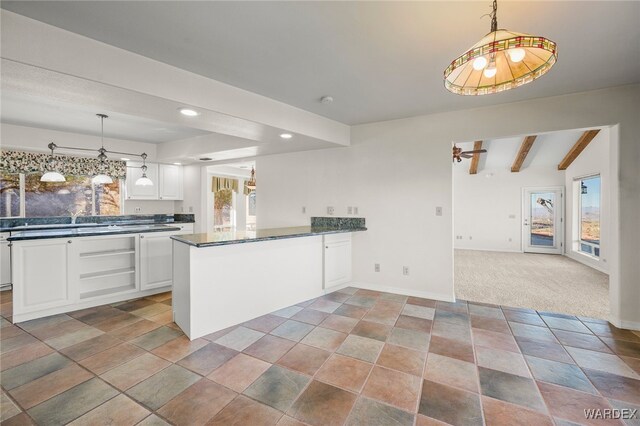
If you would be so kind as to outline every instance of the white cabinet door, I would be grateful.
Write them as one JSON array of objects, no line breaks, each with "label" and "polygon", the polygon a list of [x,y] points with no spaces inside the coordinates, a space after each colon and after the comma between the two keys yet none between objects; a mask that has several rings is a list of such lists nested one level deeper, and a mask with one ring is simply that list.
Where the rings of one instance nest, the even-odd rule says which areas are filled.
[{"label": "white cabinet door", "polygon": [[153,182],[153,186],[139,186],[135,185],[136,180],[142,176],[141,162],[127,162],[126,193],[126,199],[137,200],[157,200],[159,196],[158,164],[152,163],[147,163],[147,177]]},{"label": "white cabinet door", "polygon": [[159,200],[183,200],[183,171],[182,166],[176,165],[159,164]]},{"label": "white cabinet door", "polygon": [[0,284],[2,286],[11,284],[11,265],[10,248],[9,243],[6,239],[10,233],[2,233],[0,237]]},{"label": "white cabinet door", "polygon": [[338,234],[334,235],[326,235],[324,239],[324,288],[326,289],[352,281],[351,280],[351,234]]},{"label": "white cabinet door", "polygon": [[149,233],[140,235],[140,279],[142,291],[159,287],[170,286],[172,283],[173,274],[172,241],[169,237],[176,233]]},{"label": "white cabinet door", "polygon": [[12,249],[12,260],[14,303],[14,317],[19,317],[20,314],[68,305],[72,304],[74,298],[69,279],[69,248],[70,240],[64,239],[50,239],[44,240],[22,241],[18,243],[14,243]]}]

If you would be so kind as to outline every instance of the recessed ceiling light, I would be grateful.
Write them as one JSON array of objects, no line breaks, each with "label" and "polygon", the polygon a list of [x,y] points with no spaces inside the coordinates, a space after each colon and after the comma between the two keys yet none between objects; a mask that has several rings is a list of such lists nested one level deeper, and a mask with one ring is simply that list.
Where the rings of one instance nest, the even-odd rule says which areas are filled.
[{"label": "recessed ceiling light", "polygon": [[280,136],[282,139],[290,139],[294,136],[292,134],[288,133],[284,133],[280,134]]},{"label": "recessed ceiling light", "polygon": [[334,99],[333,98],[332,96],[323,96],[320,100],[321,103],[326,104],[332,103]]},{"label": "recessed ceiling light", "polygon": [[121,158],[122,161],[130,161],[130,159],[128,158]]},{"label": "recessed ceiling light", "polygon": [[191,117],[198,116],[199,114],[198,112],[192,109],[188,108],[178,108],[179,112],[184,115],[187,116]]},{"label": "recessed ceiling light", "polygon": [[177,165],[181,165],[183,164],[179,162],[175,162],[172,164]]}]

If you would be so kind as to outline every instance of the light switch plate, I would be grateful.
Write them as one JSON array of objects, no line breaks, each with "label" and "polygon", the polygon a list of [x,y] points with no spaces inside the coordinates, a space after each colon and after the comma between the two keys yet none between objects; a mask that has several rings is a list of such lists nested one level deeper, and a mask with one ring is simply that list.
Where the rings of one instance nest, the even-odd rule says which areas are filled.
[{"label": "light switch plate", "polygon": [[358,207],[354,207],[353,209],[353,213],[356,215],[358,215]]},{"label": "light switch plate", "polygon": [[443,212],[442,207],[438,207],[440,206],[436,207],[436,216],[442,216],[443,214]]},{"label": "light switch plate", "polygon": [[353,208],[352,206],[348,206],[347,209],[347,214],[353,214]]},{"label": "light switch plate", "polygon": [[135,213],[141,213],[142,211],[141,207],[135,207],[134,210]]},{"label": "light switch plate", "polygon": [[333,215],[334,213],[334,207],[330,206],[328,206],[327,209],[327,214],[329,215]]},{"label": "light switch plate", "polygon": [[305,214],[306,214],[306,206],[303,206],[302,209],[302,213]]}]

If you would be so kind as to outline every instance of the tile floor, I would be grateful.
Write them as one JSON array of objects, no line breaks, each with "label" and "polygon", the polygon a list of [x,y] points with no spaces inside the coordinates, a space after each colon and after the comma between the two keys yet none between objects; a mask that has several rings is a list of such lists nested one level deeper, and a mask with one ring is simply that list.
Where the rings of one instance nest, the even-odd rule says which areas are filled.
[{"label": "tile floor", "polygon": [[11,325],[11,292],[0,293],[1,333],[0,353],[1,415],[2,425],[115,424],[120,425],[199,424],[238,425],[438,425],[518,425],[621,424],[619,420],[586,420],[584,408],[640,408],[640,334],[618,329],[601,320],[466,302],[449,303],[353,288],[346,288],[190,342],[171,320],[171,297],[170,293]]}]

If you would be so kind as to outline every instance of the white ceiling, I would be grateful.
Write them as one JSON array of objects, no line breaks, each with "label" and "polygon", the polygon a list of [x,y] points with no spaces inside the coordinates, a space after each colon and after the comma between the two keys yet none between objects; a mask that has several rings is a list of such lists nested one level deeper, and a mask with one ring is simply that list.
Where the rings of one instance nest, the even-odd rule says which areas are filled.
[{"label": "white ceiling", "polygon": [[[529,168],[546,168],[550,170],[556,170],[559,163],[584,132],[583,130],[569,130],[538,135],[523,164],[521,170]],[[479,173],[503,170],[510,170],[512,164],[516,157],[525,136],[487,140],[483,141],[482,148],[489,152],[480,155]],[[464,173],[468,173],[470,159],[459,163],[454,163],[454,170],[463,169]],[[464,150],[472,150],[474,143],[469,142],[455,144]]]},{"label": "white ceiling", "polygon": [[109,116],[104,122],[104,135],[108,138],[122,139],[154,143],[162,143],[207,134],[208,132],[194,128],[112,111],[91,106],[57,101],[48,98],[31,96],[16,92],[4,91],[1,98],[0,115],[2,123],[4,123],[98,136],[100,135],[100,120],[95,114],[103,113]]},{"label": "white ceiling", "polygon": [[[640,2],[596,1],[499,2],[498,18],[500,27],[548,37],[559,44],[559,60],[553,70],[535,83],[505,93],[476,97],[462,97],[448,93],[442,85],[442,72],[449,62],[481,38],[489,29],[489,19],[480,17],[491,10],[488,1],[425,2],[138,2],[2,1],[3,8],[89,37],[301,108],[349,124],[362,123],[555,95],[640,82]],[[321,104],[318,98],[329,94],[336,100],[331,104]]]}]

